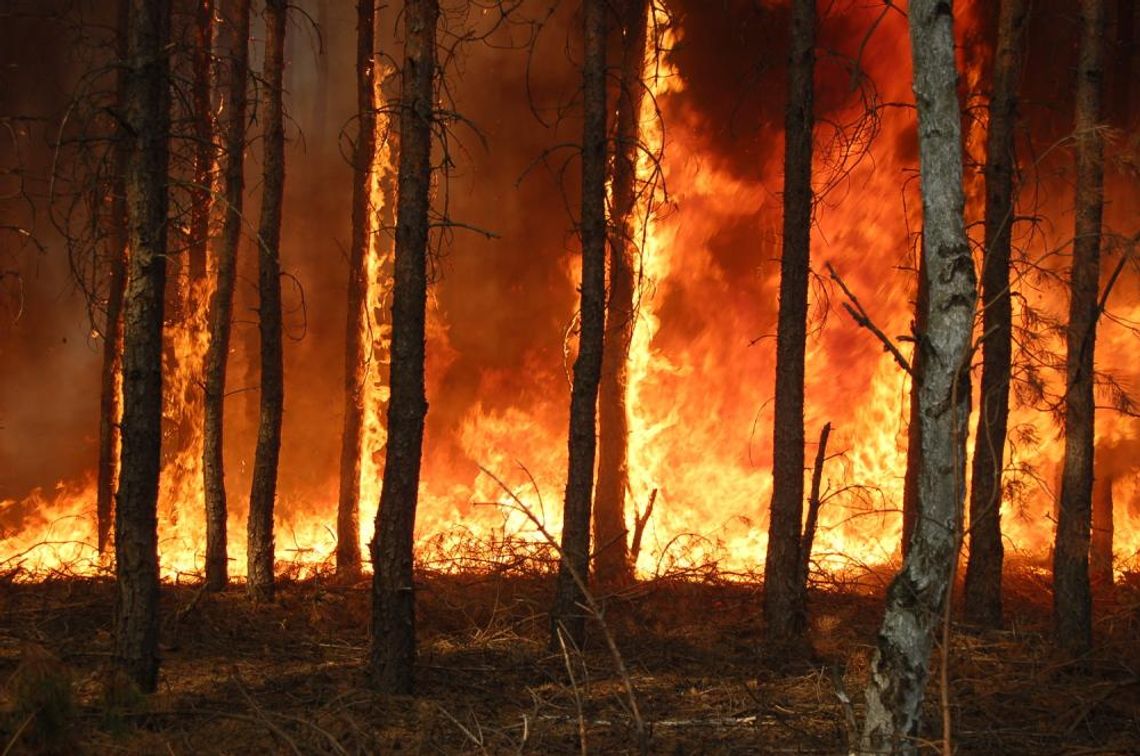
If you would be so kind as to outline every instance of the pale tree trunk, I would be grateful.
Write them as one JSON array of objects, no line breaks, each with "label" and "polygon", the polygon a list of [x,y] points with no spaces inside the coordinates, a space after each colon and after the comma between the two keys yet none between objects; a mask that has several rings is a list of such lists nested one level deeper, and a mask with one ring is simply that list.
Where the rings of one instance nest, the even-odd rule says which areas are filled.
[{"label": "pale tree trunk", "polygon": [[265,82],[267,97],[264,118],[264,180],[258,240],[258,271],[261,384],[259,424],[249,508],[248,535],[248,589],[252,598],[271,601],[274,591],[274,532],[273,527],[284,398],[280,269],[279,253],[285,166],[284,159],[283,89],[284,47],[287,3],[283,0],[266,0],[265,15],[266,33]]},{"label": "pale tree trunk", "polygon": [[568,443],[568,478],[566,488],[560,564],[551,616],[551,647],[559,648],[559,633],[563,631],[572,643],[580,645],[584,639],[585,619],[581,606],[584,602],[582,586],[588,578],[591,512],[596,444],[596,408],[603,353],[605,324],[605,250],[606,210],[605,206],[606,152],[606,3],[602,0],[584,0],[583,25],[585,52],[583,67],[583,99],[582,186],[580,232],[582,249],[582,272],[579,349],[573,372]]},{"label": "pale tree trunk", "polygon": [[227,503],[224,472],[223,439],[225,390],[231,331],[238,248],[241,236],[244,181],[244,160],[247,101],[250,12],[250,0],[222,0],[223,20],[219,30],[226,40],[222,46],[218,74],[219,83],[223,88],[224,107],[222,172],[224,179],[223,194],[224,218],[220,243],[216,257],[216,280],[209,311],[209,343],[205,359],[204,390],[203,469],[206,518],[206,585],[209,590],[221,590],[228,581],[227,528]]},{"label": "pale tree trunk", "polygon": [[153,692],[157,682],[159,573],[157,547],[157,503],[160,461],[162,398],[162,332],[166,262],[169,114],[169,50],[170,14],[167,0],[132,0],[130,6],[124,119],[132,139],[126,165],[125,184],[130,257],[124,305],[122,457],[116,513],[116,565],[117,589],[113,661],[143,692]]},{"label": "pale tree trunk", "polygon": [[908,12],[918,118],[921,190],[923,195],[923,256],[929,296],[925,332],[918,334],[918,347],[927,359],[918,387],[922,450],[918,481],[920,507],[910,548],[901,570],[890,586],[866,692],[867,708],[861,747],[864,752],[917,752],[922,707],[934,635],[954,572],[961,530],[969,398],[967,376],[976,297],[974,268],[965,230],[961,130],[954,51],[953,14],[945,0],[911,0]]},{"label": "pale tree trunk", "polygon": [[360,481],[363,447],[365,384],[368,378],[367,350],[370,346],[364,326],[369,316],[366,311],[368,286],[367,273],[371,209],[370,199],[376,148],[376,107],[374,91],[375,0],[358,0],[356,73],[357,77],[358,131],[354,154],[352,228],[348,283],[344,387],[345,401],[341,454],[337,524],[336,568],[339,576],[356,577],[361,570],[359,531]]},{"label": "pale tree trunk", "polygon": [[1002,570],[1004,553],[1000,520],[1003,463],[1007,432],[1012,344],[1012,315],[1010,282],[1011,232],[1014,216],[1013,176],[1017,165],[1014,138],[1018,87],[1022,73],[1023,42],[1028,6],[1026,0],[1002,0],[990,103],[985,172],[986,199],[982,283],[984,337],[979,416],[972,471],[969,521],[970,551],[965,580],[965,611],[968,620],[985,627],[1000,627],[1002,616]]},{"label": "pale tree trunk", "polygon": [[425,418],[427,410],[424,373],[427,284],[427,256],[431,179],[431,151],[436,61],[436,26],[439,14],[438,0],[408,0],[404,10],[405,50],[400,107],[400,141],[392,327],[391,394],[388,409],[388,440],[382,490],[371,549],[373,565],[373,621],[369,666],[373,686],[386,693],[408,694],[412,692],[415,655],[415,604],[413,566],[414,533]]},{"label": "pale tree trunk", "polygon": [[1104,0],[1081,0],[1081,36],[1077,80],[1075,124],[1076,162],[1076,217],[1070,295],[1070,309],[1066,340],[1065,449],[1053,568],[1054,590],[1054,631],[1059,645],[1076,655],[1086,652],[1092,645],[1092,613],[1088,563],[1090,543],[1094,429],[1094,391],[1093,374],[1099,282],[1099,264],[1103,202],[1103,138],[1100,128],[1105,20]]},{"label": "pale tree trunk", "polygon": [[627,395],[629,351],[635,325],[637,238],[637,167],[640,150],[640,117],[646,90],[644,79],[650,0],[626,0],[620,5],[623,41],[620,89],[617,111],[617,144],[615,150],[612,181],[612,221],[610,247],[610,277],[598,406],[599,419],[598,476],[595,495],[594,536],[596,545],[595,572],[599,582],[619,585],[632,580],[634,566],[630,562],[625,515],[626,494],[628,487],[628,447],[629,425]]},{"label": "pale tree trunk", "polygon": [[812,199],[813,79],[814,70],[815,0],[795,0],[792,7],[791,48],[789,63],[789,97],[785,118],[785,171],[782,250],[777,341],[773,474],[773,483],[765,573],[764,611],[769,638],[782,643],[801,637],[806,621],[805,585],[801,578],[801,553],[804,492],[804,385]]},{"label": "pale tree trunk", "polygon": [[[114,513],[114,498],[118,481],[119,469],[120,424],[122,411],[120,380],[122,367],[123,333],[122,310],[129,254],[128,249],[126,205],[124,180],[130,148],[128,135],[121,126],[117,129],[113,151],[113,170],[108,240],[109,282],[101,379],[99,450],[97,491],[97,538],[99,553],[104,554],[109,547]],[[116,56],[124,65],[128,55],[129,0],[117,0]],[[125,107],[126,67],[122,65],[116,76],[116,107],[121,112]]]}]

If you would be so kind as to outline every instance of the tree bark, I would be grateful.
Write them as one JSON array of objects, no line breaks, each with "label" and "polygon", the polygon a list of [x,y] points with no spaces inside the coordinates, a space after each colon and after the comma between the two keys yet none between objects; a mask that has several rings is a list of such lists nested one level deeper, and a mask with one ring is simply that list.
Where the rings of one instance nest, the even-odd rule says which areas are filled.
[{"label": "tree bark", "polygon": [[210,216],[212,204],[211,175],[216,154],[210,92],[211,68],[211,47],[213,27],[214,0],[195,0],[195,16],[194,47],[192,52],[193,86],[194,163],[189,230],[189,271],[191,284],[190,291],[190,313],[195,312],[200,304],[193,299],[197,292],[196,285],[205,280]]},{"label": "tree bark", "polygon": [[918,276],[913,333],[917,343],[911,361],[911,387],[909,411],[908,442],[903,496],[902,527],[900,550],[904,560],[908,555],[918,516],[921,507],[919,482],[922,465],[922,430],[919,391],[925,369],[926,357],[917,340],[927,331],[927,313],[929,309],[928,282],[924,257],[924,241],[920,236],[919,246]]},{"label": "tree bark", "polygon": [[[116,131],[113,152],[113,170],[108,240],[109,282],[101,378],[99,449],[97,492],[97,548],[102,555],[109,548],[114,514],[114,502],[120,467],[120,425],[122,414],[122,397],[121,382],[123,343],[123,326],[122,309],[129,261],[125,188],[124,184],[127,163],[130,151],[129,136],[121,126]],[[116,108],[121,112],[125,111],[126,64],[128,53],[129,0],[117,0],[116,56],[122,64],[116,76]]]},{"label": "tree bark", "polygon": [[258,271],[261,386],[259,425],[251,490],[248,529],[248,587],[250,596],[258,600],[272,600],[274,589],[274,537],[273,524],[284,400],[280,268],[279,253],[285,166],[284,161],[283,91],[284,47],[287,4],[285,0],[265,0],[266,45],[264,78],[267,95],[265,112],[263,193],[258,238]]},{"label": "tree bark", "polygon": [[209,321],[209,343],[205,359],[204,390],[203,469],[206,518],[206,585],[209,590],[221,590],[228,581],[227,526],[228,509],[225,485],[223,441],[225,390],[231,331],[238,248],[241,235],[244,182],[244,157],[246,126],[250,13],[249,0],[229,0],[221,6],[226,10],[220,30],[225,36],[218,76],[219,83],[224,80],[224,140],[222,161],[224,217],[221,240],[216,258],[216,283],[210,304]]},{"label": "tree bark", "polygon": [[625,513],[626,495],[629,486],[628,463],[629,420],[627,403],[628,357],[635,324],[637,238],[637,167],[640,150],[640,117],[646,91],[644,75],[647,46],[649,0],[626,0],[620,5],[623,41],[620,91],[617,109],[617,130],[612,182],[612,235],[609,246],[610,278],[598,404],[599,421],[598,476],[595,495],[594,534],[596,544],[595,573],[600,582],[619,585],[632,580],[634,566],[630,561]]},{"label": "tree bark", "polygon": [[371,549],[373,565],[373,623],[369,667],[373,685],[383,692],[402,694],[412,693],[415,652],[415,621],[413,561],[414,532],[426,408],[424,373],[427,276],[428,215],[430,203],[431,153],[434,99],[436,26],[439,14],[438,0],[408,0],[404,10],[405,48],[400,109],[400,142],[392,328],[391,394],[388,409],[388,440],[382,490]]},{"label": "tree bark", "polygon": [[864,752],[917,752],[922,705],[934,634],[954,571],[959,544],[964,494],[965,444],[969,415],[968,362],[976,296],[974,268],[965,231],[961,128],[954,52],[953,15],[946,0],[911,0],[908,12],[917,107],[921,186],[923,197],[923,256],[928,287],[927,330],[919,335],[918,349],[925,353],[926,365],[917,388],[923,452],[918,476],[920,509],[908,555],[887,593],[887,603],[866,691],[867,709],[861,747]]},{"label": "tree bark", "polygon": [[773,482],[765,572],[764,610],[769,638],[782,643],[802,636],[806,621],[804,585],[800,575],[804,484],[804,386],[812,198],[813,78],[814,70],[815,0],[797,0],[793,3],[789,68],[789,97],[785,118],[785,183],[776,369]]},{"label": "tree bark", "polygon": [[986,199],[982,283],[984,340],[978,427],[973,460],[970,499],[970,551],[965,580],[965,611],[968,620],[984,627],[997,628],[1002,620],[1002,570],[1004,553],[1000,520],[1003,460],[1007,432],[1012,344],[1012,315],[1010,281],[1011,231],[1014,216],[1013,177],[1017,166],[1014,139],[1018,90],[1022,69],[1024,32],[1028,8],[1026,0],[1002,0],[994,67],[993,91],[990,99],[985,172]]},{"label": "tree bark", "polygon": [[1108,471],[1103,469],[1095,477],[1092,505],[1092,527],[1090,549],[1090,583],[1098,589],[1111,587],[1114,579],[1113,566],[1114,513],[1113,488],[1113,477]]},{"label": "tree bark", "polygon": [[581,240],[582,247],[581,324],[578,355],[574,365],[568,440],[568,469],[559,572],[551,615],[551,647],[558,647],[559,632],[564,632],[571,642],[580,645],[584,639],[585,617],[581,608],[584,598],[580,582],[588,580],[591,510],[596,444],[596,406],[603,354],[605,323],[605,246],[606,212],[605,204],[606,112],[606,5],[604,0],[583,0],[583,23],[585,54],[583,68],[583,99],[584,117],[582,151]]},{"label": "tree bark", "polygon": [[161,356],[166,257],[169,114],[169,5],[163,0],[131,0],[128,30],[128,59],[125,80],[125,121],[131,140],[124,181],[126,201],[130,258],[124,306],[122,460],[116,514],[116,559],[117,595],[115,614],[114,662],[143,692],[152,692],[157,685],[158,655],[157,650],[159,577],[157,547],[157,506],[161,437],[162,389]]},{"label": "tree bark", "polygon": [[1054,593],[1053,611],[1056,640],[1064,649],[1079,655],[1087,651],[1092,645],[1092,613],[1088,563],[1090,542],[1093,471],[1094,413],[1093,363],[1098,302],[1100,241],[1103,206],[1103,138],[1100,132],[1105,16],[1104,0],[1081,0],[1081,37],[1077,78],[1075,126],[1076,158],[1076,215],[1069,316],[1066,343],[1065,444],[1060,503],[1053,563]]},{"label": "tree bark", "polygon": [[1127,131],[1131,127],[1132,117],[1133,62],[1136,51],[1135,35],[1137,6],[1134,0],[1117,0],[1116,39],[1114,82],[1115,88],[1115,114],[1118,124]]},{"label": "tree bark", "polygon": [[361,568],[359,533],[360,480],[363,448],[365,385],[368,375],[366,353],[370,345],[363,326],[367,320],[367,260],[370,231],[370,198],[377,144],[376,135],[376,107],[374,91],[375,0],[359,0],[357,14],[357,51],[356,62],[358,117],[358,133],[355,147],[352,211],[352,232],[349,269],[344,386],[345,404],[341,454],[337,525],[336,569],[344,577],[358,576]]}]

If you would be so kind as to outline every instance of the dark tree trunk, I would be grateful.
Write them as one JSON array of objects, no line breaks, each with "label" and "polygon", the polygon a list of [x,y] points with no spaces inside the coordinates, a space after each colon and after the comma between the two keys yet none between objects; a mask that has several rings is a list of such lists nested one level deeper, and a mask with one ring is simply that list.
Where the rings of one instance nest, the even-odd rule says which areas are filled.
[{"label": "dark tree trunk", "polygon": [[1127,131],[1131,126],[1133,108],[1131,102],[1133,61],[1136,53],[1136,45],[1135,34],[1137,7],[1135,0],[1117,0],[1116,40],[1114,81],[1115,89],[1115,115],[1120,126]]},{"label": "dark tree trunk", "polygon": [[132,139],[126,166],[125,183],[130,259],[124,305],[122,460],[116,511],[116,572],[118,589],[115,616],[114,661],[144,693],[156,688],[158,665],[158,603],[157,506],[161,437],[162,391],[162,330],[166,261],[169,112],[169,4],[163,0],[132,0],[130,10],[124,120]]},{"label": "dark tree trunk", "polygon": [[580,645],[584,638],[585,617],[580,606],[585,600],[581,585],[588,579],[591,511],[596,443],[596,408],[603,353],[605,323],[605,254],[606,210],[605,206],[606,154],[606,3],[602,0],[584,0],[583,27],[585,44],[583,101],[584,117],[582,152],[581,241],[582,247],[581,326],[578,355],[574,365],[568,444],[569,455],[560,564],[551,616],[552,630],[551,646],[558,647],[558,632],[563,631],[573,643]]},{"label": "dark tree trunk", "polygon": [[373,565],[373,620],[369,672],[374,686],[387,693],[411,694],[415,653],[415,617],[413,573],[414,532],[425,417],[427,410],[424,378],[428,224],[434,96],[436,26],[439,14],[438,0],[408,0],[404,10],[405,50],[400,107],[400,142],[392,328],[391,393],[388,410],[388,438],[383,484],[371,550]]},{"label": "dark tree trunk", "polygon": [[273,524],[284,400],[280,268],[279,252],[285,166],[284,157],[283,90],[284,46],[287,4],[284,0],[265,0],[266,44],[264,75],[267,99],[264,117],[264,182],[258,240],[258,271],[261,383],[260,414],[250,501],[248,531],[248,588],[252,598],[271,601],[274,591],[274,535]]},{"label": "dark tree trunk", "polygon": [[965,607],[967,620],[985,627],[1000,627],[1002,615],[1001,579],[1004,553],[1000,523],[1003,459],[1007,431],[1012,344],[1012,313],[1010,283],[1011,229],[1013,221],[1013,177],[1016,166],[1014,136],[1018,87],[1021,78],[1024,30],[1028,8],[1026,0],[1002,0],[994,67],[993,91],[990,99],[985,174],[986,197],[982,291],[984,305],[980,412],[973,462],[970,498],[970,552],[965,581]]},{"label": "dark tree trunk", "polygon": [[628,356],[635,324],[635,267],[637,256],[637,169],[640,139],[640,117],[646,90],[644,82],[649,0],[625,0],[621,6],[621,23],[623,36],[621,81],[617,113],[617,142],[614,158],[612,184],[612,222],[610,246],[610,286],[607,307],[604,350],[599,389],[599,454],[594,523],[596,577],[603,583],[621,584],[633,579],[633,566],[630,561],[625,514],[626,493],[628,488],[628,447],[629,425],[627,402]]},{"label": "dark tree trunk", "polygon": [[927,329],[927,314],[929,307],[929,298],[923,247],[924,241],[920,238],[917,291],[913,329],[916,345],[911,362],[911,389],[909,411],[908,441],[903,499],[901,549],[902,558],[907,558],[921,505],[919,483],[922,460],[922,427],[920,409],[919,389],[925,368],[926,358],[918,342]]},{"label": "dark tree trunk", "polygon": [[218,76],[224,92],[223,153],[222,157],[224,218],[221,241],[217,254],[216,286],[210,303],[209,324],[209,343],[205,360],[203,465],[206,518],[206,585],[211,590],[221,590],[228,581],[227,512],[223,452],[224,405],[238,250],[241,235],[244,182],[244,159],[247,100],[250,12],[249,0],[223,0],[224,13],[221,31],[225,36]]},{"label": "dark tree trunk", "polygon": [[815,0],[796,0],[793,4],[791,51],[789,62],[789,97],[785,118],[785,185],[776,368],[773,483],[765,573],[764,612],[770,639],[784,643],[801,636],[806,622],[804,585],[800,575],[804,484],[804,388],[808,282],[812,200],[813,76],[814,68]]},{"label": "dark tree trunk", "polygon": [[922,454],[918,480],[921,507],[907,557],[887,593],[887,603],[866,691],[867,709],[861,748],[864,752],[917,752],[922,706],[934,634],[954,571],[961,532],[965,479],[965,445],[969,416],[968,369],[976,296],[974,268],[965,230],[961,128],[954,51],[953,14],[944,0],[911,0],[908,12],[917,107],[921,186],[923,197],[923,256],[928,287],[927,329],[919,335],[918,349],[925,353],[926,365],[918,385]]},{"label": "dark tree trunk", "polygon": [[193,300],[198,292],[198,287],[205,279],[210,217],[212,202],[211,177],[216,151],[214,141],[210,92],[211,68],[211,47],[213,24],[214,0],[195,0],[195,23],[193,57],[193,87],[194,161],[189,232],[190,313],[196,312],[199,303]]},{"label": "dark tree trunk", "polygon": [[361,553],[359,542],[360,481],[363,447],[365,384],[368,378],[366,351],[370,345],[363,327],[367,319],[367,261],[370,239],[371,190],[376,149],[376,108],[374,89],[375,0],[359,0],[357,15],[357,52],[356,61],[358,116],[358,134],[355,148],[352,217],[352,232],[349,269],[344,386],[345,402],[341,455],[337,525],[336,567],[338,574],[347,577],[357,576],[361,568]]},{"label": "dark tree trunk", "polygon": [[[99,452],[97,492],[97,536],[99,553],[105,553],[109,546],[114,514],[114,498],[118,482],[119,470],[120,425],[122,413],[121,373],[122,369],[123,329],[122,310],[128,263],[127,215],[124,180],[130,148],[128,134],[120,127],[115,135],[109,231],[108,235],[109,285],[104,340],[101,380]],[[128,57],[129,0],[118,0],[117,13],[116,56],[124,64]],[[121,112],[125,110],[126,67],[119,67],[116,79],[116,107]]]},{"label": "dark tree trunk", "polygon": [[1065,409],[1065,449],[1053,569],[1054,587],[1054,630],[1060,646],[1077,655],[1086,652],[1092,644],[1092,618],[1088,560],[1090,543],[1093,470],[1094,412],[1093,364],[1099,288],[1099,263],[1103,201],[1103,138],[1100,131],[1105,15],[1104,0],[1081,0],[1081,35],[1076,94],[1075,138],[1077,155],[1076,214],[1067,345]]},{"label": "dark tree trunk", "polygon": [[1113,570],[1114,507],[1113,494],[1113,477],[1106,471],[1102,471],[1095,479],[1092,503],[1092,530],[1090,548],[1090,580],[1093,586],[1099,589],[1111,587],[1114,579]]}]

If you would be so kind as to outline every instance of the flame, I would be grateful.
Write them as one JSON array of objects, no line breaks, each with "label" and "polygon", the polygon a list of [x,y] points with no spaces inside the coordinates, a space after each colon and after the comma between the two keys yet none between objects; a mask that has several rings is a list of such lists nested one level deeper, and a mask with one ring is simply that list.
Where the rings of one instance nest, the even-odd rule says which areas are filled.
[{"label": "flame", "polygon": [[[645,149],[637,162],[644,236],[640,241],[638,309],[629,362],[630,480],[626,512],[642,511],[657,491],[637,567],[641,575],[716,567],[724,575],[757,573],[766,550],[778,270],[779,134],[755,171],[740,172],[712,154],[706,143],[717,126],[688,99],[685,72],[668,52],[681,44],[683,35],[656,7],[648,33],[665,55],[651,56],[640,122]],[[427,444],[417,529],[419,557],[434,567],[476,569],[517,559],[520,552],[542,554],[547,535],[558,536],[566,468],[566,416],[569,392],[524,391],[504,397],[507,381],[490,370],[479,377],[482,394],[450,429],[447,443]],[[812,327],[807,346],[805,429],[810,444],[825,421],[834,423],[814,557],[817,567],[832,572],[856,571],[897,559],[910,386],[908,378],[868,332],[859,329],[835,306],[842,295],[819,281],[812,289]],[[859,134],[868,156],[854,161],[820,124],[814,177],[819,198],[812,238],[813,269],[830,260],[887,335],[910,334],[914,295],[914,231],[921,226],[912,109],[885,108]],[[167,327],[174,359],[166,365],[168,425],[192,416],[196,423],[164,459],[160,501],[160,553],[164,578],[201,574],[204,543],[201,482],[199,370],[206,343],[202,312]],[[0,504],[0,572],[20,566],[31,576],[62,570],[91,574],[105,568],[95,553],[94,481],[92,476]],[[392,251],[383,218],[394,206],[389,124],[381,114],[373,173],[365,343],[372,343],[360,485],[362,545],[370,541],[383,464]],[[1046,555],[1053,539],[1052,514],[1063,441],[1055,419],[1039,407],[1014,404],[1002,512],[1007,551],[1036,559]],[[321,486],[282,491],[277,516],[279,568],[303,575],[330,566],[335,544],[336,469],[329,469]],[[861,59],[882,104],[911,101],[906,18],[889,12]],[[1114,476],[1117,570],[1134,567],[1140,543],[1140,464],[1125,452]],[[1071,194],[1059,188],[1037,212],[1056,222],[1048,235],[1015,228],[1015,242],[1055,273],[1066,263],[1048,252],[1071,232]],[[1027,275],[1015,279],[1015,322],[1043,313],[1064,322],[1066,294]],[[432,299],[428,319],[429,401],[455,354],[446,310]],[[1096,426],[1098,450],[1134,447],[1140,432],[1136,419],[1101,411]],[[1098,368],[1110,368],[1136,349],[1129,331],[1102,319],[1097,346]],[[231,494],[230,535],[231,574],[245,572],[245,497]],[[969,154],[984,160],[985,120],[972,121],[964,134]],[[980,175],[967,175],[970,219],[980,218]],[[1117,296],[1112,309],[1123,321],[1140,322],[1140,307]],[[577,274],[567,254],[561,292],[533,292],[534,297],[573,292]],[[828,123],[853,123],[864,107],[858,102],[832,113]],[[1047,393],[1059,396],[1062,375],[1046,366],[1041,372]],[[536,358],[512,369],[526,376],[550,373]],[[1043,335],[1043,352],[1064,355],[1059,334]],[[966,89],[981,87],[984,76],[967,60]],[[849,12],[869,25],[881,9],[867,7]],[[963,22],[976,24],[981,4],[973,4]],[[1029,207],[1036,187],[1025,187],[1022,202]]]}]

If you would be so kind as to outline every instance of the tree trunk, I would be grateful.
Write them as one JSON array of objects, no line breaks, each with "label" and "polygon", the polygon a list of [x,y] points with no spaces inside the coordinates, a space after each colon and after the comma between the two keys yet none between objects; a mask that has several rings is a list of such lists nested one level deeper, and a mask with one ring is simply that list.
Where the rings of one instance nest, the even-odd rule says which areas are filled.
[{"label": "tree trunk", "polygon": [[1114,82],[1115,88],[1115,114],[1118,125],[1127,131],[1131,126],[1133,109],[1131,102],[1133,61],[1136,47],[1135,34],[1137,6],[1135,0],[1117,0],[1116,39]]},{"label": "tree trunk", "polygon": [[161,437],[162,389],[162,330],[166,260],[169,111],[169,51],[170,11],[166,0],[131,0],[128,40],[124,119],[132,139],[126,165],[125,183],[130,259],[124,305],[122,460],[116,511],[116,573],[118,590],[115,614],[114,661],[143,692],[152,692],[157,684],[158,656],[157,652],[159,576],[157,548],[157,506]]},{"label": "tree trunk", "polygon": [[376,150],[376,107],[374,89],[375,0],[359,0],[357,14],[357,54],[356,61],[358,116],[358,132],[354,155],[354,173],[352,215],[352,233],[349,268],[344,387],[345,403],[341,456],[337,524],[336,566],[338,574],[347,577],[357,576],[361,568],[361,553],[359,543],[359,511],[361,466],[364,419],[365,384],[368,378],[366,352],[370,345],[364,327],[367,317],[367,260],[370,232],[370,199]]},{"label": "tree trunk", "polygon": [[789,71],[789,97],[785,118],[785,183],[776,369],[773,482],[765,572],[764,610],[769,638],[784,643],[801,636],[806,622],[804,585],[800,575],[804,484],[804,395],[805,351],[812,198],[813,78],[814,68],[815,0],[794,0]]},{"label": "tree trunk", "polygon": [[1092,616],[1088,561],[1089,557],[1093,476],[1094,408],[1093,363],[1098,302],[1100,241],[1103,204],[1103,138],[1100,129],[1105,13],[1104,0],[1081,0],[1081,36],[1077,80],[1075,129],[1077,182],[1075,199],[1076,215],[1069,316],[1066,343],[1065,445],[1060,503],[1053,563],[1054,593],[1054,629],[1058,643],[1073,654],[1082,654],[1092,646]]},{"label": "tree trunk", "polygon": [[[124,180],[130,150],[129,135],[120,127],[115,135],[108,247],[110,270],[101,380],[99,450],[97,493],[97,539],[99,553],[106,553],[109,546],[114,514],[114,502],[120,467],[120,426],[122,414],[122,392],[121,388],[123,337],[122,307],[129,261],[127,215]],[[116,107],[121,112],[125,110],[126,63],[128,54],[129,0],[117,0],[116,57],[125,65],[119,68],[116,79]]]},{"label": "tree trunk", "polygon": [[250,501],[248,532],[248,588],[252,598],[271,601],[274,591],[274,537],[273,524],[284,400],[280,268],[279,252],[284,180],[283,69],[287,3],[283,0],[265,0],[266,44],[264,75],[267,98],[264,119],[264,181],[258,240],[258,271],[261,384],[260,414]]},{"label": "tree trunk", "polygon": [[194,47],[192,52],[193,82],[194,161],[189,230],[190,311],[188,315],[191,322],[199,304],[194,299],[200,283],[205,280],[210,217],[212,202],[211,174],[216,153],[214,138],[210,92],[211,66],[211,47],[213,24],[214,0],[195,0],[195,26]]},{"label": "tree trunk", "polygon": [[573,643],[580,645],[584,639],[585,617],[580,607],[585,598],[580,583],[588,580],[591,511],[596,443],[596,408],[603,353],[605,323],[605,249],[606,211],[605,203],[606,121],[606,5],[604,0],[583,0],[583,27],[585,44],[583,101],[584,115],[582,155],[581,238],[582,249],[581,324],[578,355],[575,362],[570,412],[568,447],[569,456],[560,564],[551,616],[552,629],[551,646],[558,647],[559,632],[564,632]]},{"label": "tree trunk", "polygon": [[1014,136],[1018,86],[1021,79],[1024,31],[1028,8],[1026,0],[1002,0],[994,68],[993,92],[990,99],[985,174],[986,197],[982,291],[984,305],[980,412],[973,462],[970,501],[970,551],[965,580],[965,607],[967,620],[993,629],[1001,625],[1002,609],[1001,580],[1004,553],[1000,520],[1003,460],[1007,430],[1012,344],[1012,313],[1010,283],[1011,229],[1013,221],[1013,176],[1016,166]]},{"label": "tree trunk", "polygon": [[905,559],[908,555],[921,504],[919,482],[922,463],[922,430],[919,391],[925,369],[926,358],[919,342],[920,337],[927,331],[927,314],[929,307],[928,280],[926,276],[926,264],[924,260],[924,241],[920,236],[919,245],[918,277],[913,332],[916,342],[911,362],[911,387],[909,411],[908,440],[902,511],[901,555]]},{"label": "tree trunk", "polygon": [[223,451],[224,405],[238,250],[241,235],[244,182],[244,159],[247,100],[250,13],[249,0],[229,0],[222,5],[225,11],[221,30],[227,40],[222,47],[223,62],[219,64],[218,82],[224,81],[223,188],[224,217],[221,241],[217,254],[216,286],[210,303],[209,326],[209,343],[205,361],[203,465],[206,518],[206,585],[209,590],[221,590],[228,582],[227,513]]},{"label": "tree trunk", "polygon": [[1092,528],[1090,548],[1090,582],[1097,588],[1111,588],[1114,579],[1113,568],[1114,509],[1113,492],[1113,477],[1106,471],[1102,470],[1101,474],[1096,475],[1092,503]]},{"label": "tree trunk", "polygon": [[917,752],[922,706],[934,634],[953,574],[959,545],[964,494],[965,447],[969,410],[968,369],[976,293],[974,269],[965,230],[961,130],[954,51],[953,16],[945,0],[911,0],[908,11],[918,120],[921,189],[923,196],[923,256],[928,289],[925,332],[919,334],[918,347],[927,360],[917,388],[923,452],[918,475],[920,509],[908,555],[887,593],[887,603],[866,691],[867,710],[861,748],[864,752]]},{"label": "tree trunk", "polygon": [[626,495],[628,487],[628,447],[629,425],[627,402],[628,357],[635,324],[635,267],[637,256],[637,167],[640,150],[640,117],[645,94],[644,73],[647,48],[648,0],[625,0],[621,6],[623,39],[621,80],[617,114],[617,131],[612,182],[612,237],[610,243],[610,283],[598,401],[599,423],[598,475],[594,519],[594,535],[596,544],[595,571],[600,582],[619,585],[632,579],[634,566],[630,561],[625,514]]},{"label": "tree trunk", "polygon": [[408,0],[404,10],[405,48],[400,109],[400,143],[392,329],[391,395],[388,410],[388,440],[382,490],[371,549],[373,564],[373,622],[369,668],[373,684],[383,692],[405,694],[412,692],[415,651],[415,625],[413,547],[424,425],[427,408],[424,380],[428,223],[430,201],[432,128],[434,117],[435,43],[439,7],[438,0]]}]

